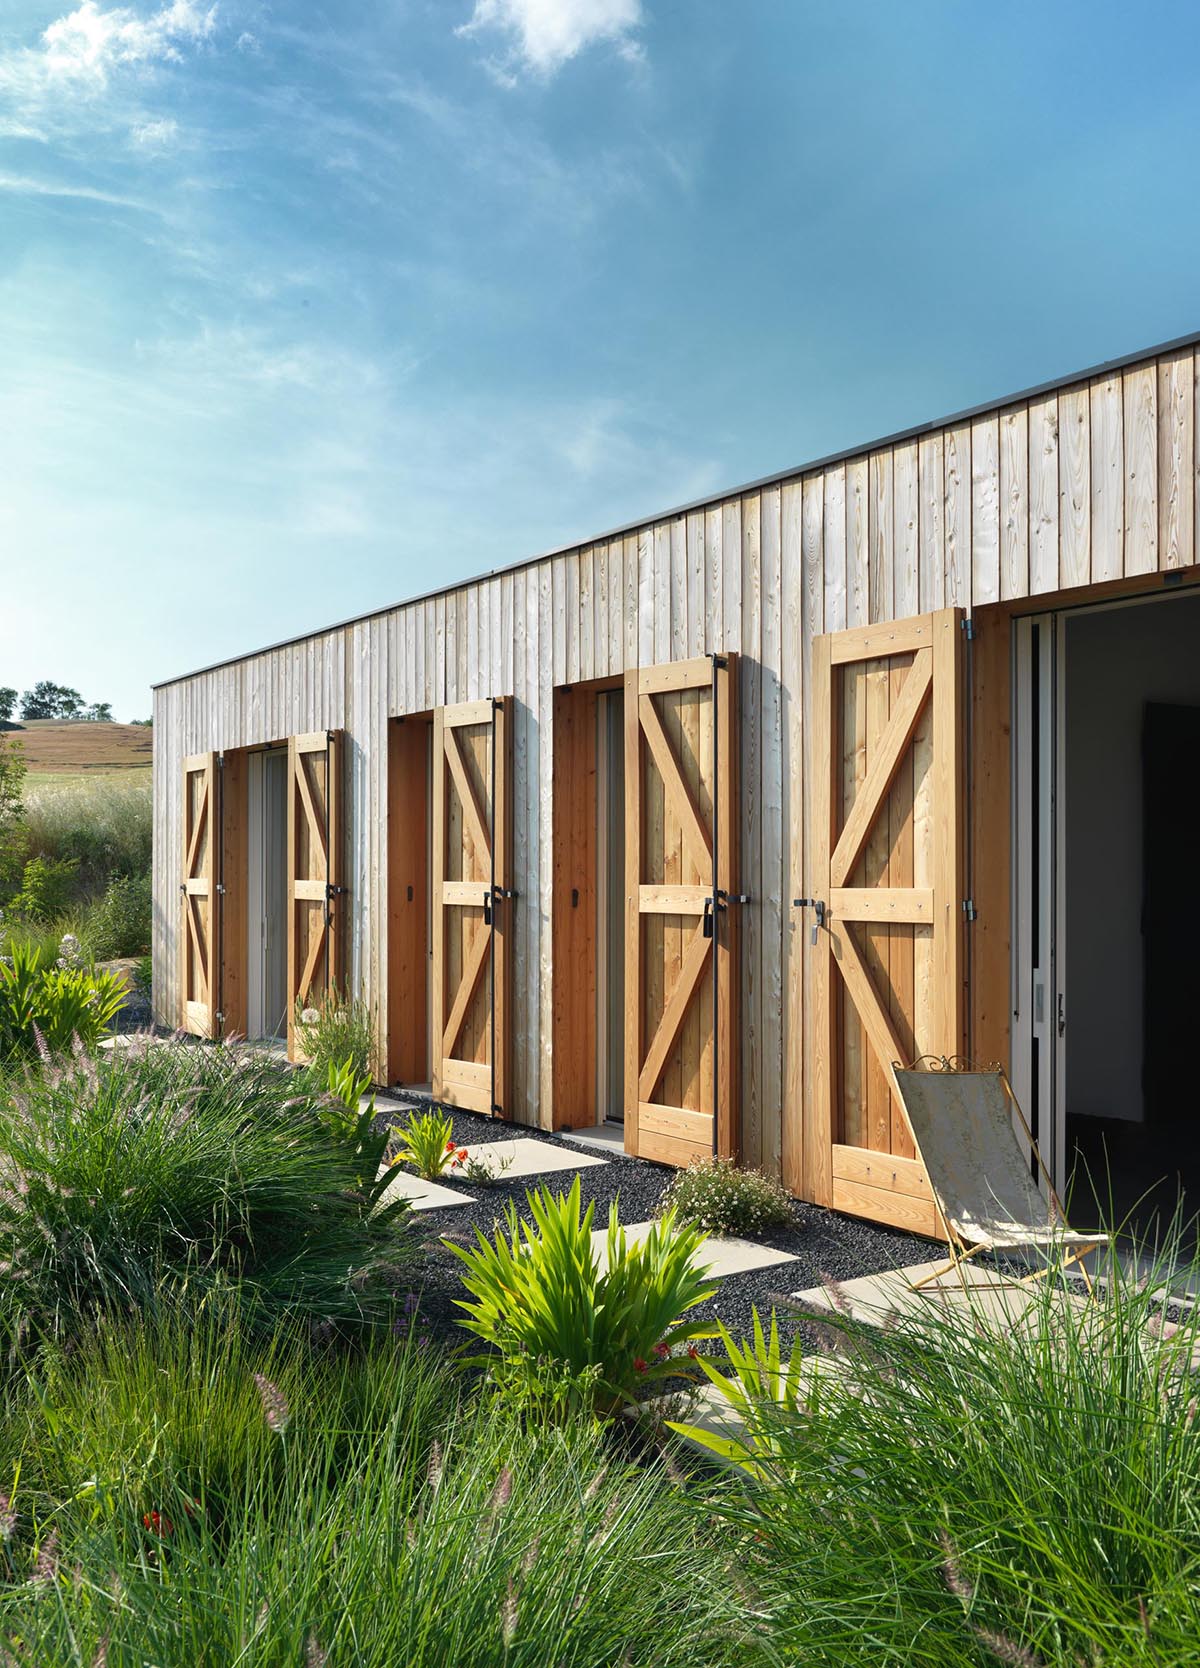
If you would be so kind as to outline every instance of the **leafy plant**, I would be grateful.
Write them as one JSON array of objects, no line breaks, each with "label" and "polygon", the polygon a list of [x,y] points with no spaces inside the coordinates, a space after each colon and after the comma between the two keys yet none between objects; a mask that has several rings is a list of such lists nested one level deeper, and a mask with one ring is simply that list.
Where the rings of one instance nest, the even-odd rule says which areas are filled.
[{"label": "leafy plant", "polygon": [[138,957],[134,971],[134,983],[137,990],[147,1003],[152,1000],[153,958],[149,954]]},{"label": "leafy plant", "polygon": [[477,1228],[475,1248],[443,1242],[464,1265],[463,1283],[470,1296],[457,1302],[469,1318],[461,1323],[498,1352],[478,1359],[506,1395],[532,1406],[545,1405],[549,1392],[565,1379],[578,1388],[572,1400],[603,1415],[642,1398],[658,1380],[690,1370],[690,1362],[673,1357],[674,1348],[715,1334],[707,1323],[682,1317],[716,1291],[694,1260],[703,1236],[691,1229],[676,1230],[672,1214],[652,1225],[644,1241],[629,1243],[612,1204],[603,1267],[592,1242],[593,1201],[582,1211],[579,1177],[568,1194],[555,1197],[544,1187],[526,1194],[534,1225],[521,1221],[511,1200],[506,1210],[507,1230],[499,1225],[491,1242]]},{"label": "leafy plant", "polygon": [[701,1357],[700,1366],[706,1377],[719,1391],[732,1416],[727,1432],[715,1432],[707,1427],[668,1421],[670,1428],[756,1476],[763,1476],[763,1460],[778,1455],[781,1445],[776,1436],[780,1414],[790,1418],[812,1411],[808,1403],[813,1396],[813,1369],[809,1370],[807,1383],[799,1338],[794,1340],[786,1360],[782,1355],[776,1315],[772,1311],[769,1333],[765,1333],[756,1307],[752,1309],[753,1338],[739,1345],[721,1321],[716,1327],[732,1370],[726,1373],[712,1360]]},{"label": "leafy plant", "polygon": [[391,1276],[406,1252],[398,1228],[405,1201],[380,1202],[388,1172],[379,1173],[387,1136],[373,1132],[369,1115],[362,1115],[351,1139],[330,1134],[321,1117],[319,1099],[271,1062],[249,1052],[162,1043],[97,1061],[85,1055],[55,1068],[33,1068],[0,1084],[0,1259],[7,1270],[0,1288],[0,1314],[13,1312],[44,1335],[75,1331],[97,1314],[155,1305],[166,1294],[188,1291],[196,1302],[235,1279],[255,1319],[296,1311],[316,1319],[352,1320],[389,1313]]},{"label": "leafy plant", "polygon": [[76,883],[78,861],[72,858],[48,858],[40,855],[30,859],[24,864],[20,889],[11,899],[9,907],[13,914],[41,922],[48,922],[62,913],[70,899]]},{"label": "leafy plant", "polygon": [[390,1133],[397,1138],[398,1144],[392,1163],[409,1165],[424,1179],[434,1181],[448,1168],[460,1166],[468,1158],[467,1149],[458,1147],[453,1138],[452,1118],[448,1115],[433,1110],[410,1117],[405,1125],[392,1126]]},{"label": "leafy plant", "polygon": [[700,1230],[704,1234],[759,1235],[786,1224],[791,1221],[790,1200],[778,1182],[756,1170],[739,1168],[733,1161],[714,1155],[676,1173],[664,1196],[661,1209],[673,1209],[678,1219]]},{"label": "leafy plant", "polygon": [[319,1077],[323,1077],[330,1065],[349,1065],[358,1075],[370,1075],[376,1052],[374,1024],[367,1004],[361,1000],[344,998],[334,989],[323,1000],[307,1006],[298,1000],[295,1009],[295,1022],[299,1044],[304,1056]]},{"label": "leafy plant", "polygon": [[36,1053],[61,1054],[75,1046],[93,1050],[127,1000],[125,982],[111,973],[90,971],[87,967],[58,965],[51,944],[12,942],[8,959],[0,960],[0,1062],[31,1057]]},{"label": "leafy plant", "polygon": [[93,958],[100,961],[144,953],[150,941],[151,915],[151,877],[146,874],[141,876],[121,875],[112,880],[102,895],[85,908],[78,936]]},{"label": "leafy plant", "polygon": [[461,1157],[459,1165],[459,1179],[469,1185],[486,1188],[500,1184],[513,1163],[512,1157],[480,1156],[468,1153],[466,1149],[461,1149]]}]

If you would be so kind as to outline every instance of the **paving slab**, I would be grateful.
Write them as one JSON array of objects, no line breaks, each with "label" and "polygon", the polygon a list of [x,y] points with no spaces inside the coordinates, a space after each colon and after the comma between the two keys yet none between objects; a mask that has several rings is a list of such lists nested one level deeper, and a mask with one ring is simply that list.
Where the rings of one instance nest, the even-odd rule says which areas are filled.
[{"label": "paving slab", "polygon": [[437,1182],[428,1181],[413,1172],[395,1165],[392,1169],[392,1179],[381,1196],[380,1203],[392,1203],[396,1197],[408,1198],[412,1211],[424,1211],[460,1205],[474,1204],[474,1199],[469,1195],[458,1192]]},{"label": "paving slab", "polygon": [[[732,1236],[714,1236],[703,1239],[696,1256],[697,1263],[706,1267],[710,1276],[719,1279],[797,1260],[795,1255],[752,1241]],[[641,1243],[654,1225],[650,1220],[627,1226],[625,1230],[627,1243]],[[607,1228],[594,1230],[592,1238],[602,1267],[606,1256]]]},{"label": "paving slab", "polygon": [[[945,1266],[945,1258],[839,1282],[834,1290],[822,1284],[793,1294],[794,1300],[814,1310],[840,1311],[852,1319],[869,1325],[882,1325],[887,1318],[936,1304],[949,1312],[959,1312],[1009,1327],[1017,1322],[1040,1300],[1035,1288],[1023,1287],[987,1268],[968,1263],[915,1290],[913,1284]],[[1085,1299],[1063,1292],[1062,1300],[1081,1309],[1087,1307]]]},{"label": "paving slab", "polygon": [[605,1164],[608,1160],[595,1154],[530,1137],[518,1137],[513,1139],[469,1144],[468,1149],[470,1159],[489,1164],[496,1179],[506,1182],[557,1172]]}]

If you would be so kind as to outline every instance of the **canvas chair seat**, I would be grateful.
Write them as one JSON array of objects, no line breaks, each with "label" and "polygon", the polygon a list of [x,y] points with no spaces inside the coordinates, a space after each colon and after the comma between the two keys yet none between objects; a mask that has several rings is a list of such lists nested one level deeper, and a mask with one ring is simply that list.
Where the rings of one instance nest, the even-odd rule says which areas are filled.
[{"label": "canvas chair seat", "polygon": [[[1021,1115],[1001,1070],[895,1069],[894,1075],[915,1143],[949,1234],[962,1246],[985,1250],[1026,1246],[1090,1248],[1109,1242],[1106,1233],[1072,1231],[1047,1177],[1048,1198],[1038,1187],[1029,1153],[1014,1130],[1013,1115]],[[1031,1143],[1034,1160],[1041,1163],[1035,1144]]]}]

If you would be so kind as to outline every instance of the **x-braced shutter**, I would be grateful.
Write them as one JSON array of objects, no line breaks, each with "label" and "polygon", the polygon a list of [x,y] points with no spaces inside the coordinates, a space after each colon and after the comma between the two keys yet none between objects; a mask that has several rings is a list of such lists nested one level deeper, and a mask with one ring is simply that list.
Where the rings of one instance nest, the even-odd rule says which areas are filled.
[{"label": "x-braced shutter", "polygon": [[814,820],[811,874],[816,897],[796,900],[813,932],[814,1018],[808,1189],[812,1198],[842,1210],[930,1234],[938,1232],[935,1205],[894,1085],[893,1068],[925,1054],[956,1055],[964,1041],[962,661],[960,611],[950,610],[819,637],[813,643],[812,759]]},{"label": "x-braced shutter", "polygon": [[331,992],[341,987],[348,922],[347,890],[343,882],[343,804],[341,731],[321,731],[290,737],[288,744],[288,1029],[289,1057],[300,1057],[296,1020],[297,1008],[319,1007]]},{"label": "x-braced shutter", "polygon": [[628,1152],[682,1167],[715,1151],[734,1157],[738,1143],[737,910],[744,899],[736,892],[735,657],[729,654],[628,671],[625,689],[626,761],[626,1004],[625,1137]]},{"label": "x-braced shutter", "polygon": [[219,812],[220,784],[218,754],[206,753],[186,758],[183,765],[183,877],[181,885],[180,975],[180,1028],[200,1037],[211,1038],[219,1035],[220,973],[220,816]]},{"label": "x-braced shutter", "polygon": [[513,904],[509,826],[510,804],[510,744],[508,705],[499,698],[452,705],[434,711],[433,869],[432,1086],[436,1099],[498,1117],[510,1117],[510,999]]}]

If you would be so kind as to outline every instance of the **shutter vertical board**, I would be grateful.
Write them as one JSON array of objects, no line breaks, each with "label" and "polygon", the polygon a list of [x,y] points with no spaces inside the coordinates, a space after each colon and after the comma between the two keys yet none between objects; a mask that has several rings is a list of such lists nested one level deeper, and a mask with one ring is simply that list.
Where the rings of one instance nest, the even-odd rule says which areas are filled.
[{"label": "shutter vertical board", "polygon": [[343,887],[344,805],[342,736],[340,731],[319,731],[290,736],[288,743],[287,851],[288,855],[288,1052],[293,1061],[304,1057],[296,1020],[296,1010],[320,1006],[332,993],[340,992],[344,975],[344,948],[350,918]]},{"label": "shutter vertical board", "polygon": [[[626,765],[626,957],[625,1144],[629,1153],[682,1167],[716,1151],[732,1157],[738,1150],[737,1094],[740,1046],[737,1000],[738,905],[724,901],[737,887],[736,660],[731,654],[714,663],[706,657],[629,671],[625,683]],[[712,919],[714,936],[706,936],[706,921]]]},{"label": "shutter vertical board", "polygon": [[511,991],[514,926],[512,883],[510,702],[488,699],[439,708],[434,713],[432,1056],[433,1096],[450,1104],[491,1115],[511,1116]]},{"label": "shutter vertical board", "polygon": [[180,1028],[194,1035],[211,1039],[219,1034],[220,982],[220,924],[219,859],[221,840],[219,755],[211,752],[184,758],[182,774],[183,814],[183,879],[181,884],[180,979]]},{"label": "shutter vertical board", "polygon": [[936,1214],[894,1084],[892,1067],[922,1054],[960,1054],[964,1037],[964,796],[961,613],[949,608],[907,621],[892,633],[844,632],[818,637],[813,646],[813,883],[828,912],[811,953],[814,966],[814,1049],[807,1172],[810,1196],[835,1208],[934,1235]]}]

